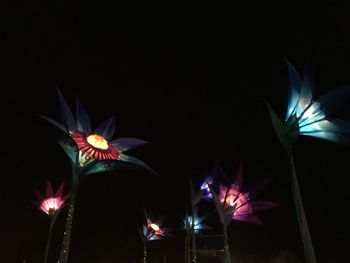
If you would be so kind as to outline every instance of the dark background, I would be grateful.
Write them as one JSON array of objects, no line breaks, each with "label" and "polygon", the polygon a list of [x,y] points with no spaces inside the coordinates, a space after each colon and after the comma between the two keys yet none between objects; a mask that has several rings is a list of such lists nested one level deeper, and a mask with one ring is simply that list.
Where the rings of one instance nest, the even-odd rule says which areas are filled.
[{"label": "dark background", "polygon": [[[50,219],[30,202],[35,199],[34,190],[43,191],[47,179],[57,188],[62,181],[69,182],[70,166],[68,159],[55,141],[55,135],[49,124],[39,118],[40,114],[60,119],[56,85],[60,87],[72,107],[77,96],[82,101],[95,125],[113,114],[117,121],[116,137],[135,137],[147,140],[151,143],[131,152],[152,166],[160,175],[160,179],[141,171],[122,170],[89,176],[81,184],[74,221],[71,248],[71,262],[140,262],[142,245],[137,231],[144,221],[143,207],[147,208],[154,217],[165,215],[164,226],[175,229],[181,228],[183,216],[188,206],[188,175],[196,182],[218,159],[228,175],[234,175],[240,162],[244,165],[245,186],[270,175],[273,180],[259,198],[278,202],[280,207],[258,214],[266,225],[258,226],[233,222],[229,229],[231,254],[252,255],[264,263],[282,250],[288,250],[302,260],[303,253],[290,191],[287,157],[275,134],[262,98],[266,98],[281,117],[285,115],[287,103],[287,72],[283,57],[287,58],[301,73],[306,62],[312,66],[316,82],[315,96],[350,82],[350,26],[349,5],[345,0],[314,4],[288,2],[278,5],[267,4],[237,3],[231,6],[217,2],[188,1],[127,3],[117,3],[113,6],[101,3],[75,5],[68,1],[51,1],[50,5],[33,1],[25,4],[13,1],[11,5],[1,9],[1,121],[2,133],[0,142],[2,161],[0,195],[0,262],[41,262],[44,251]],[[348,224],[348,163],[350,151],[349,147],[302,136],[295,146],[296,166],[316,253],[320,262],[347,262],[350,243]],[[167,262],[182,262],[184,255],[184,232],[179,230],[173,233],[175,238],[151,243],[150,252],[159,263],[167,255]],[[57,262],[66,211],[57,220],[50,256],[51,262]],[[221,234],[215,213],[206,221],[213,229],[206,233]],[[346,104],[339,112],[339,116],[350,119],[350,107]],[[212,204],[202,203],[201,210],[204,214],[212,211]]]}]

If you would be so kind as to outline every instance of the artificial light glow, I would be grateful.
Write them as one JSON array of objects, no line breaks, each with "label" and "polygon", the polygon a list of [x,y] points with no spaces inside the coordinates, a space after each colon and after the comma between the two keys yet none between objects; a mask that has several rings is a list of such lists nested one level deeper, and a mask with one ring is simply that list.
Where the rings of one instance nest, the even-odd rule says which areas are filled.
[{"label": "artificial light glow", "polygon": [[153,223],[152,223],[148,226],[151,228],[155,231],[159,231],[160,229],[158,225]]},{"label": "artificial light glow", "polygon": [[109,148],[108,143],[105,138],[104,138],[101,136],[96,134],[92,134],[87,137],[87,142],[91,145],[96,148],[105,150]]},{"label": "artificial light glow", "polygon": [[53,214],[54,213],[60,209],[64,202],[64,200],[59,197],[55,198],[48,198],[43,200],[40,205],[40,209],[45,213],[49,215]]}]

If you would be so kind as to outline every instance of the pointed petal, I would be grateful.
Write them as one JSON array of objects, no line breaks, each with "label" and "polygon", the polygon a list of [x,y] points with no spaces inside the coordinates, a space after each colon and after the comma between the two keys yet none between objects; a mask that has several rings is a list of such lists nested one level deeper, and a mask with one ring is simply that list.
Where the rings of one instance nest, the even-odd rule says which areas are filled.
[{"label": "pointed petal", "polygon": [[78,99],[76,101],[76,115],[77,129],[82,132],[86,132],[90,133],[91,131],[91,125],[89,117],[87,113],[82,105]]},{"label": "pointed petal", "polygon": [[142,161],[132,156],[127,155],[123,154],[120,154],[120,159],[121,161],[137,165],[138,166],[140,166],[144,168],[150,172],[156,175],[158,174],[152,169],[152,168]]},{"label": "pointed petal", "polygon": [[59,129],[65,133],[68,133],[67,129],[61,124],[58,122],[48,117],[44,116],[39,116],[44,119],[55,126],[55,127]]},{"label": "pointed petal", "polygon": [[50,182],[47,182],[46,191],[46,197],[48,198],[56,196],[54,194],[54,192]]},{"label": "pointed petal", "polygon": [[250,202],[250,205],[253,211],[253,212],[262,211],[268,209],[273,208],[278,206],[279,205],[273,202],[268,201],[256,200],[258,201],[254,201]]},{"label": "pointed petal", "polygon": [[110,141],[110,140],[114,134],[115,130],[115,121],[114,117],[111,117],[104,121],[96,128],[95,133],[103,137],[108,141]]},{"label": "pointed petal", "polygon": [[62,197],[63,193],[64,183],[61,183],[61,184],[56,192],[55,197]]},{"label": "pointed petal", "polygon": [[239,221],[245,222],[253,224],[261,225],[263,224],[261,220],[257,217],[253,215],[239,215],[237,216],[233,216],[233,219]]},{"label": "pointed petal", "polygon": [[99,161],[94,164],[95,165],[89,166],[87,170],[83,170],[81,174],[85,176],[86,175],[94,174],[95,173],[106,172],[114,170],[117,166],[118,161],[113,161],[108,160],[104,161]]},{"label": "pointed petal", "polygon": [[123,152],[148,143],[149,142],[140,139],[132,138],[120,138],[110,142],[110,144],[120,152]]},{"label": "pointed petal", "polygon": [[280,141],[285,148],[289,148],[291,143],[288,137],[287,132],[287,131],[284,125],[272,108],[266,100],[264,100],[267,107],[274,127]]},{"label": "pointed petal", "polygon": [[244,165],[240,164],[237,174],[236,178],[235,179],[234,184],[237,190],[241,190],[242,185],[243,181],[243,166]]},{"label": "pointed petal", "polygon": [[227,218],[227,214],[226,214],[224,209],[219,199],[219,198],[214,190],[210,184],[209,186],[211,192],[212,198],[212,199],[216,208],[217,212],[219,215],[220,220],[222,224],[227,225],[227,224],[229,220]]},{"label": "pointed petal", "polygon": [[253,199],[256,195],[260,193],[269,183],[271,180],[271,178],[266,178],[246,188],[244,192],[249,195],[249,200]]},{"label": "pointed petal", "polygon": [[[350,139],[348,138],[350,133],[350,122],[338,119],[333,119],[331,120],[324,120],[307,125],[300,128],[300,133],[303,135],[316,137],[338,143],[350,144]],[[348,133],[348,136],[344,136],[347,135]]]},{"label": "pointed petal", "polygon": [[76,127],[73,115],[70,109],[66,100],[62,94],[59,88],[57,88],[60,104],[61,108],[61,112],[63,120],[63,124],[64,124],[68,131],[75,131],[76,129]]},{"label": "pointed petal", "polygon": [[286,58],[285,61],[287,65],[289,77],[289,96],[288,107],[286,116],[286,120],[292,115],[296,112],[297,105],[299,100],[302,83],[302,81],[299,74],[296,70]]},{"label": "pointed petal", "polygon": [[338,88],[331,91],[321,96],[316,100],[320,105],[322,112],[327,116],[331,115],[334,111],[335,111],[346,101],[350,98],[350,87],[348,86],[344,86],[339,88]]}]

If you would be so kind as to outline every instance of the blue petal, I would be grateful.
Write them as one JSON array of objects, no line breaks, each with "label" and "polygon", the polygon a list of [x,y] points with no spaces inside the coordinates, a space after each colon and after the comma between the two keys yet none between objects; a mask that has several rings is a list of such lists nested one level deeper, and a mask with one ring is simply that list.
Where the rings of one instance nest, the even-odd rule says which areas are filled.
[{"label": "blue petal", "polygon": [[289,87],[289,97],[288,108],[286,118],[286,120],[296,112],[297,116],[298,118],[312,101],[312,83],[309,72],[305,71],[304,80],[302,81],[300,76],[296,69],[287,61],[286,61],[288,69],[290,82]]},{"label": "blue petal", "polygon": [[350,98],[350,87],[348,86],[344,86],[339,88],[338,88],[327,93],[319,97],[316,101],[320,103],[320,106],[322,111],[327,117],[331,114],[341,106],[344,102]]}]

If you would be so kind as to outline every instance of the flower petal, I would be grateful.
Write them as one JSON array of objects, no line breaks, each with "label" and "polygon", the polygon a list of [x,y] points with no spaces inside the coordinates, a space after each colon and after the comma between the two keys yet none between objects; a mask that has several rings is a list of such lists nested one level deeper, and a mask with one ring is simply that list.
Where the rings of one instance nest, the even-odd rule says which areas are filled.
[{"label": "flower petal", "polygon": [[102,123],[96,128],[95,133],[101,136],[107,140],[108,141],[111,139],[115,131],[115,121],[114,117],[110,117]]},{"label": "flower petal", "polygon": [[149,142],[140,139],[132,138],[120,138],[110,142],[110,144],[120,152],[123,152],[148,143]]},{"label": "flower petal", "polygon": [[46,189],[46,198],[54,197],[55,196],[54,193],[53,189],[50,182],[47,182]]},{"label": "flower petal", "polygon": [[123,154],[120,154],[120,160],[125,162],[134,164],[138,166],[140,166],[144,168],[154,174],[157,175],[157,174],[152,168],[142,161],[132,156],[127,155]]},{"label": "flower petal", "polygon": [[261,225],[263,224],[261,220],[257,217],[253,215],[239,215],[237,216],[233,216],[233,219],[239,221],[245,222],[253,224]]},{"label": "flower petal", "polygon": [[91,132],[91,123],[88,115],[84,108],[78,99],[76,101],[76,115],[77,129],[82,132],[89,133]]},{"label": "flower petal", "polygon": [[59,88],[57,88],[60,104],[61,108],[61,112],[63,120],[63,124],[64,124],[68,131],[75,131],[76,129],[76,127],[73,115],[70,109],[66,100],[62,94]]},{"label": "flower petal", "polygon": [[344,102],[350,98],[350,87],[348,86],[345,86],[338,88],[331,91],[319,97],[316,101],[320,104],[322,112],[327,116],[328,116],[338,109]]}]

